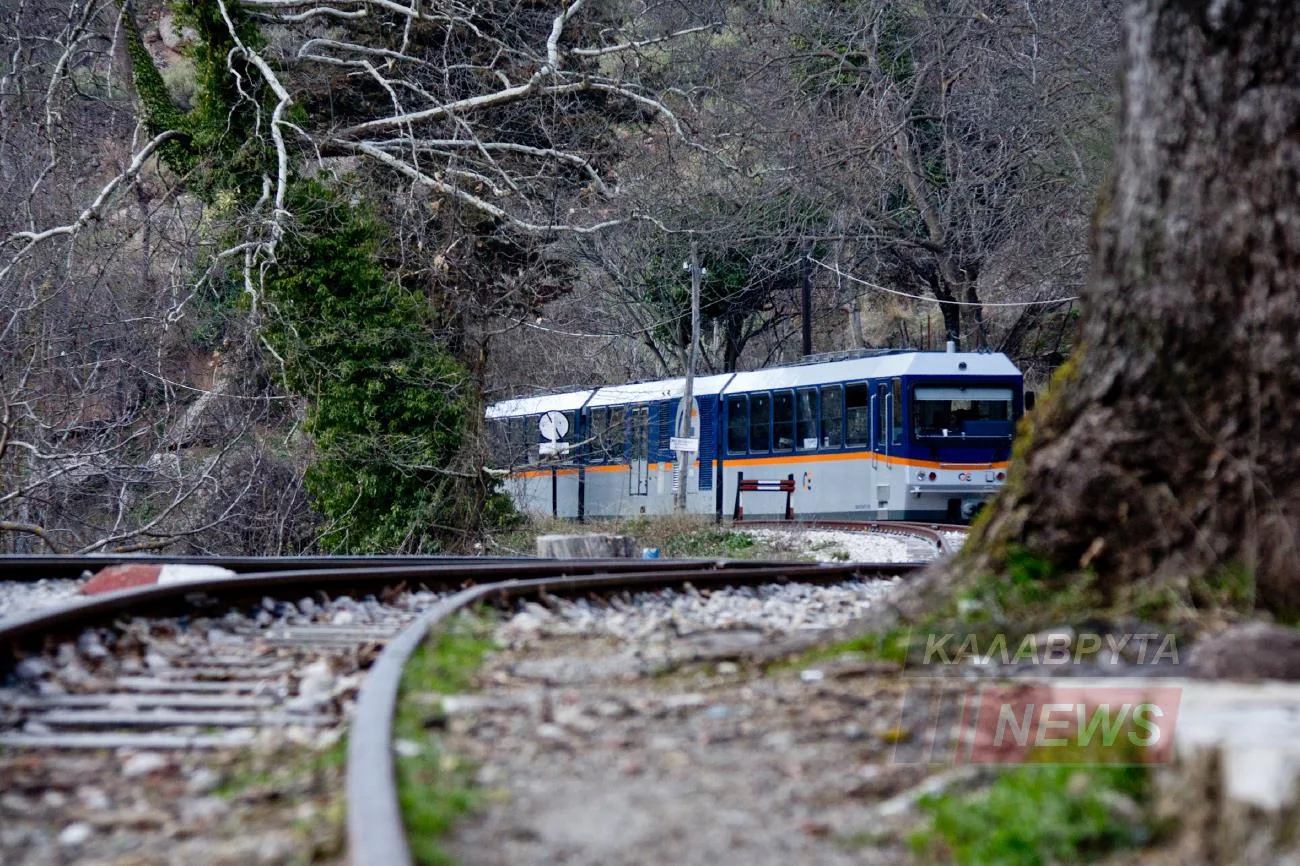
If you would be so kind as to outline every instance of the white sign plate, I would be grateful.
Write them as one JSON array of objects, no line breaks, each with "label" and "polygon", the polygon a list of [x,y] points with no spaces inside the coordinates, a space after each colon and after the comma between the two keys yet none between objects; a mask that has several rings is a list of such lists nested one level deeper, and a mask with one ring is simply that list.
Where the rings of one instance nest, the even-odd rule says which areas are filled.
[{"label": "white sign plate", "polygon": [[686,438],[674,436],[670,438],[670,450],[687,452],[698,453],[699,449],[699,438]]},{"label": "white sign plate", "polygon": [[549,411],[541,416],[538,423],[539,430],[544,438],[553,442],[563,439],[569,428],[568,418],[563,413],[556,411]]},{"label": "white sign plate", "polygon": [[539,456],[562,456],[568,454],[570,447],[570,443],[566,442],[552,442],[539,443]]}]

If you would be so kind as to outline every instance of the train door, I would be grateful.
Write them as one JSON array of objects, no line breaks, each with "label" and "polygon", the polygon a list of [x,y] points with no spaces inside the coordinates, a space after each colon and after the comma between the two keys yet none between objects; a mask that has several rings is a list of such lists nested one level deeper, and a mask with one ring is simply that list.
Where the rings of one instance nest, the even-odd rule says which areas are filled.
[{"label": "train door", "polygon": [[880,403],[878,393],[870,391],[869,383],[865,388],[870,392],[868,414],[868,435],[866,444],[870,453],[873,476],[880,467],[880,455],[879,450],[880,432],[879,409]]},{"label": "train door", "polygon": [[891,442],[895,412],[892,392],[888,383],[882,382],[877,384],[876,390],[873,396],[873,423],[874,433],[873,454],[881,471],[875,473],[874,483],[876,504],[879,518],[884,519],[888,517],[888,510],[891,498],[891,465],[888,459],[891,452]]},{"label": "train door", "polygon": [[893,417],[894,411],[892,393],[888,384],[881,381],[877,386],[876,393],[873,399],[876,417],[874,427],[876,436],[874,449],[878,454],[888,457],[890,453],[890,439],[894,421]]},{"label": "train door", "polygon": [[649,470],[648,465],[649,406],[632,407],[629,413],[629,468],[628,491],[629,495],[648,495]]}]

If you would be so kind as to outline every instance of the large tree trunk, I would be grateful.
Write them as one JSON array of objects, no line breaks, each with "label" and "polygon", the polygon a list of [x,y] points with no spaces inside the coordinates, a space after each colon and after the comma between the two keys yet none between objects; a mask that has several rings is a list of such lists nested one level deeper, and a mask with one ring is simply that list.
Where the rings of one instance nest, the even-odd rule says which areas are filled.
[{"label": "large tree trunk", "polygon": [[1147,576],[1195,578],[1244,570],[1256,576],[1259,603],[1274,609],[1300,610],[1300,5],[1295,0],[1134,0],[1127,9],[1127,56],[1120,137],[1110,192],[1098,208],[1092,275],[1085,292],[1082,348],[1018,446],[1010,483],[957,569],[969,573],[995,568],[1011,545],[1023,546],[1068,572],[1090,566],[1111,589]]}]

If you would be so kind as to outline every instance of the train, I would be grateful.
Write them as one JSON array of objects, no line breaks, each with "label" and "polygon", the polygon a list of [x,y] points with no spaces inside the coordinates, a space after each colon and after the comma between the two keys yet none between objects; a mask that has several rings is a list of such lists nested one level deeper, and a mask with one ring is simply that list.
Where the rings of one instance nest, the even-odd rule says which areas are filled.
[{"label": "train", "polygon": [[487,407],[486,419],[495,467],[517,507],[524,513],[578,519],[673,513],[678,485],[685,485],[686,511],[736,519],[850,519],[966,522],[1004,485],[1015,425],[1033,399],[1013,361],[1001,353],[952,351],[890,350],[806,359],[797,364],[693,378],[689,422],[682,425],[685,378],[622,384],[505,400]]}]

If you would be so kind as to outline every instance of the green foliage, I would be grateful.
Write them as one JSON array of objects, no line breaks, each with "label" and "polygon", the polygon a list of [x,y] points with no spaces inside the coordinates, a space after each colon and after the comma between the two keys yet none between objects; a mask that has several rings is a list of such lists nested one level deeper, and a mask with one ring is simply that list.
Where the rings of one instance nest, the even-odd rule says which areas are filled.
[{"label": "green foliage", "polygon": [[457,819],[472,809],[477,803],[469,767],[443,751],[439,742],[429,731],[443,723],[439,710],[430,715],[431,707],[419,698],[430,695],[454,694],[466,690],[486,653],[494,647],[487,635],[490,621],[462,615],[414,653],[403,673],[394,728],[395,737],[421,747],[417,754],[398,758],[396,767],[399,801],[414,862],[427,866],[451,862],[439,843]]},{"label": "green foliage", "polygon": [[910,87],[917,68],[914,56],[920,10],[903,3],[884,4],[880,8],[875,40],[867,39],[873,28],[862,26],[857,6],[834,0],[819,0],[806,6],[808,18],[814,22],[808,36],[797,32],[790,38],[796,59],[792,68],[795,82],[801,90],[814,97],[835,96],[854,99],[870,86],[874,66],[904,89]]},{"label": "green foliage", "polygon": [[[233,191],[245,204],[254,201],[261,192],[261,176],[273,168],[274,152],[266,138],[266,123],[258,124],[258,109],[266,109],[266,88],[259,74],[242,56],[216,0],[175,0],[172,7],[179,23],[197,30],[198,38],[187,50],[194,70],[180,74],[186,93],[177,94],[192,107],[183,111],[143,43],[131,1],[123,0],[126,41],[133,81],[147,129],[152,136],[173,129],[184,135],[167,143],[159,152],[170,169],[187,177],[189,190],[211,203],[222,191]],[[228,3],[226,7],[240,44],[254,50],[262,45],[260,33],[250,16],[238,4]],[[236,77],[243,85],[242,95]]]},{"label": "green foliage", "polygon": [[331,191],[316,183],[295,184],[289,209],[298,216],[298,226],[280,245],[278,267],[267,277],[267,296],[279,316],[269,337],[284,361],[287,387],[311,399],[307,428],[314,437],[321,459],[308,470],[306,480],[317,508],[332,522],[324,543],[333,550],[355,552],[434,550],[454,477],[449,473],[470,407],[464,371],[445,353],[427,324],[428,306],[422,297],[389,280],[377,259],[380,225],[361,208],[341,202]]},{"label": "green foliage", "polygon": [[1229,610],[1241,613],[1250,613],[1255,609],[1256,597],[1256,579],[1252,569],[1242,563],[1229,563],[1193,582],[1190,588],[1192,602],[1199,608],[1214,610]]},{"label": "green foliage", "polygon": [[917,854],[924,859],[985,866],[1041,866],[1048,864],[1091,862],[1119,849],[1141,846],[1151,838],[1151,828],[1135,815],[1137,802],[1145,795],[1150,774],[1142,767],[1098,767],[1086,769],[1062,766],[1029,766],[1005,773],[988,789],[965,795],[944,795],[924,798],[919,805],[933,817],[931,826],[913,835],[910,841]]},{"label": "green foliage", "polygon": [[1099,589],[1096,574],[1089,570],[1078,573],[1060,573],[1051,562],[1026,549],[1012,546],[1003,555],[1001,573],[984,575],[958,594],[954,605],[946,612],[953,620],[969,625],[995,627],[1007,633],[1026,633],[1042,626],[1071,621],[1087,616],[1105,606],[1105,600]]},{"label": "green foliage", "polygon": [[[129,57],[134,87],[140,100],[146,127],[152,137],[169,130],[180,130],[183,126],[183,115],[173,102],[162,76],[144,44],[134,13],[133,3],[123,2],[125,14],[123,18],[127,52]],[[170,162],[188,158],[189,149],[183,142],[173,141],[163,148],[163,156]]]},{"label": "green foliage", "polygon": [[[310,400],[307,425],[321,458],[307,470],[306,481],[316,507],[330,522],[323,544],[339,552],[424,551],[438,548],[443,525],[466,522],[448,511],[459,478],[448,471],[462,443],[464,422],[472,408],[466,395],[464,371],[450,359],[434,337],[427,301],[391,280],[380,263],[380,225],[359,207],[344,205],[320,184],[291,177],[288,206],[299,222],[279,243],[275,268],[267,273],[264,288],[268,307],[277,313],[267,337],[284,362],[284,385]],[[253,19],[236,4],[226,4],[226,18],[216,0],[173,0],[178,24],[196,30],[182,84],[192,83],[188,112],[181,110],[143,44],[133,14],[125,15],[133,78],[147,126],[153,134],[172,129],[184,133],[161,152],[170,169],[186,176],[187,188],[216,209],[248,208],[261,194],[263,176],[274,173],[275,152],[267,137],[272,98],[260,75],[238,48],[259,49],[264,42]],[[203,339],[216,340],[231,297],[222,298]],[[485,511],[504,522],[510,514],[505,502],[489,497]]]}]

